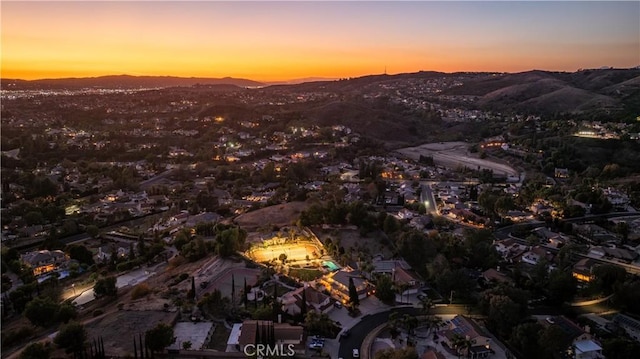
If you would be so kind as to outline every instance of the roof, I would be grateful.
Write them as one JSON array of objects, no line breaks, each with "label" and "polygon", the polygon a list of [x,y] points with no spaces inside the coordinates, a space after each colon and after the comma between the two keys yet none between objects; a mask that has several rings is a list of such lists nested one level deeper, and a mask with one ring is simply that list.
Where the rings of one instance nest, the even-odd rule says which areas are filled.
[{"label": "roof", "polygon": [[[458,315],[452,319],[451,318],[451,322],[455,327],[448,331],[451,337],[456,334],[464,337],[468,337],[472,339],[482,336],[486,336],[481,328],[474,322],[472,320],[460,315]],[[445,334],[448,338],[450,336],[445,333]]]},{"label": "roof", "polygon": [[401,267],[400,267],[395,270],[395,271],[393,275],[393,280],[398,283],[404,283],[419,282],[422,280],[412,271],[407,270]]},{"label": "roof", "polygon": [[425,351],[421,357],[419,358],[424,359],[445,359],[446,357],[441,353],[432,349]]},{"label": "roof", "polygon": [[374,261],[373,264],[374,268],[374,272],[390,272],[397,268],[405,268],[407,269],[411,267],[403,260],[380,260],[378,261]]},{"label": "roof", "polygon": [[603,349],[598,344],[591,340],[584,340],[574,343],[574,344],[576,351],[583,353],[597,351],[599,351]]},{"label": "roof", "polygon": [[640,331],[640,321],[623,314],[617,314],[612,320],[620,325],[632,328],[637,331]]},{"label": "roof", "polygon": [[256,335],[259,326],[268,326],[273,325],[274,334],[276,341],[280,341],[301,342],[303,339],[303,327],[299,326],[293,326],[288,324],[274,323],[271,321],[264,321],[248,320],[243,322],[240,331],[238,342],[240,345],[255,344],[256,340]]},{"label": "roof", "polygon": [[567,318],[563,316],[558,316],[554,317],[555,324],[565,333],[566,333],[570,340],[573,340],[581,335],[585,333],[583,329],[575,323]]},{"label": "roof", "polygon": [[233,325],[233,326],[227,342],[227,345],[235,345],[239,344],[239,339],[241,331],[242,325],[241,323],[237,323]]},{"label": "roof", "polygon": [[505,274],[498,271],[495,269],[491,268],[483,272],[483,277],[487,280],[493,280],[497,282],[509,283],[513,282],[511,278],[510,278],[506,275]]},{"label": "roof", "polygon": [[359,271],[353,271],[349,272],[342,270],[340,270],[336,272],[335,271],[332,277],[334,281],[340,283],[346,287],[350,286],[349,285],[349,278],[353,278],[353,281],[356,288],[362,286],[365,281],[361,276]]}]

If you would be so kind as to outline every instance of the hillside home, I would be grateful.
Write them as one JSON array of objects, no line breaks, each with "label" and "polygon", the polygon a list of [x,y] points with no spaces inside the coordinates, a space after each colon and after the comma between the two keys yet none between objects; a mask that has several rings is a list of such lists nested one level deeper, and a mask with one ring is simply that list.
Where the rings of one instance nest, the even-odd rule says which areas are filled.
[{"label": "hillside home", "polygon": [[28,265],[32,270],[34,276],[42,275],[57,270],[58,268],[66,266],[69,261],[69,257],[63,252],[59,250],[50,251],[48,250],[40,250],[42,251],[37,251],[25,253],[21,257],[22,262]]},{"label": "hillside home", "polygon": [[465,339],[471,341],[472,345],[469,349],[461,349],[460,355],[462,353],[466,357],[475,358],[486,357],[492,353],[491,347],[492,345],[492,341],[491,336],[482,329],[473,319],[458,315],[450,320],[447,328],[439,333],[443,339],[443,343],[452,348],[456,347],[454,345],[456,338],[460,337]]},{"label": "hillside home", "polygon": [[310,287],[302,287],[287,293],[280,298],[283,311],[290,314],[297,314],[301,312],[303,297],[303,291],[307,304],[307,310],[312,310],[321,313],[328,313],[333,306],[334,300],[329,296]]},{"label": "hillside home", "polygon": [[359,271],[346,267],[325,276],[321,282],[331,294],[335,298],[344,303],[349,302],[349,282],[352,278],[357,291],[359,299],[361,300],[374,293],[374,287],[371,283],[364,279]]},{"label": "hillside home", "polygon": [[243,323],[234,325],[234,327],[227,343],[227,352],[237,351],[244,352],[246,345],[264,344],[270,342],[276,346],[283,346],[286,348],[288,344],[293,345],[293,349],[297,355],[305,355],[305,343],[304,328],[300,326],[295,326],[283,323],[275,323],[272,321],[267,321],[245,320]]}]

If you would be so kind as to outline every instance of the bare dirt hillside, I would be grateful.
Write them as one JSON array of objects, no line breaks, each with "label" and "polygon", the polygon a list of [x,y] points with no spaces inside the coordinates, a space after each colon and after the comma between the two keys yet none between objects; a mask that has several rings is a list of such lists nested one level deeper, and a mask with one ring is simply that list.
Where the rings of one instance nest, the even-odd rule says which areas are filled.
[{"label": "bare dirt hillside", "polygon": [[248,231],[252,231],[261,227],[272,226],[276,226],[280,227],[290,225],[296,221],[299,217],[300,213],[308,207],[308,204],[304,202],[291,202],[289,203],[276,205],[263,208],[258,210],[243,214],[235,218],[234,222]]}]

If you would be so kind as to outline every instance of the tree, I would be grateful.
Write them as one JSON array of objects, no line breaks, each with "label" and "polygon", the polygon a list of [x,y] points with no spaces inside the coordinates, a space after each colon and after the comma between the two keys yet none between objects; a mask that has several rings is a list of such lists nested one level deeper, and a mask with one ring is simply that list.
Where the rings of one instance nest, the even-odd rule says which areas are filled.
[{"label": "tree", "polygon": [[432,300],[430,298],[426,297],[422,297],[422,299],[420,299],[421,309],[421,313],[428,316],[430,313],[430,312],[434,305]]},{"label": "tree", "polygon": [[73,305],[69,303],[64,303],[62,304],[61,304],[57,313],[57,320],[66,324],[67,323],[71,320],[76,318],[78,313]]},{"label": "tree", "polygon": [[306,289],[306,288],[302,290],[301,301],[301,313],[302,318],[305,318],[308,309],[307,308]]},{"label": "tree", "polygon": [[50,346],[50,342],[40,343],[36,342],[29,345],[24,349],[20,355],[19,359],[49,359],[51,352],[52,348]]},{"label": "tree", "polygon": [[65,350],[66,353],[76,353],[80,352],[83,348],[87,337],[87,333],[83,325],[77,322],[73,321],[65,325],[63,325],[54,339],[54,343]]},{"label": "tree", "polygon": [[314,311],[307,312],[305,319],[305,326],[308,332],[328,337],[332,337],[336,335],[332,331],[334,331],[334,324],[333,322],[326,313],[318,313]]},{"label": "tree", "polygon": [[93,238],[97,238],[100,232],[99,228],[95,225],[87,225],[85,229],[86,233]]},{"label": "tree", "polygon": [[174,332],[172,327],[165,323],[161,322],[151,329],[145,332],[145,342],[147,347],[153,352],[159,352],[163,351],[166,347],[172,344],[176,341],[176,337],[174,337]]},{"label": "tree", "polygon": [[627,222],[620,222],[616,224],[615,228],[615,232],[619,234],[621,236],[622,244],[624,244],[627,242],[630,229],[629,230],[629,226]]},{"label": "tree", "polygon": [[189,293],[188,292],[188,297],[193,301],[195,301],[196,295],[195,279],[196,278],[192,276],[191,287],[191,289]]},{"label": "tree", "polygon": [[544,327],[534,321],[533,323],[526,323],[520,324],[514,328],[513,333],[509,342],[518,349],[519,352],[523,355],[525,359],[534,359],[540,357],[540,353],[542,349],[539,344],[537,339]]},{"label": "tree", "polygon": [[593,272],[595,279],[594,284],[596,288],[602,291],[606,294],[612,293],[615,287],[625,281],[627,274],[625,269],[619,266],[611,264],[605,264],[594,267]]},{"label": "tree", "polygon": [[383,226],[383,231],[387,234],[389,235],[397,231],[400,227],[398,220],[394,217],[390,215],[389,215],[384,219]]},{"label": "tree", "polygon": [[78,261],[78,262],[90,265],[94,264],[93,253],[83,245],[72,244],[68,246],[66,250],[70,258]]},{"label": "tree", "polygon": [[376,290],[375,295],[383,302],[387,304],[394,303],[395,301],[395,292],[393,288],[393,284],[391,278],[386,275],[382,275],[378,277],[376,284]]},{"label": "tree", "polygon": [[37,211],[30,211],[24,215],[24,219],[26,223],[30,226],[44,223],[44,218],[41,212]]},{"label": "tree", "polygon": [[190,350],[192,346],[192,342],[190,341],[186,341],[182,343],[182,346],[184,350]]},{"label": "tree", "polygon": [[542,348],[546,355],[545,357],[553,357],[559,352],[567,348],[570,341],[567,337],[567,335],[559,326],[555,325],[551,325],[540,332],[538,339],[538,344],[540,348]]},{"label": "tree", "polygon": [[359,298],[356,287],[353,280],[353,277],[349,277],[349,288],[348,286],[349,293],[349,300],[352,305],[355,306],[359,305]]},{"label": "tree", "polygon": [[636,357],[640,350],[640,344],[631,340],[624,338],[618,338],[613,338],[604,340],[602,345],[603,349],[602,354],[608,359],[620,359],[631,358]]},{"label": "tree", "polygon": [[418,357],[415,347],[405,347],[407,348],[395,349],[386,349],[376,352],[374,359],[413,359]]},{"label": "tree", "polygon": [[577,291],[577,280],[571,275],[573,274],[569,271],[556,270],[550,273],[548,287],[549,299],[556,304],[561,304],[572,299]]},{"label": "tree", "polygon": [[56,315],[52,313],[57,313],[59,309],[59,305],[50,298],[48,297],[37,297],[26,305],[24,313],[25,317],[33,324],[44,328],[48,327],[54,323]]},{"label": "tree", "polygon": [[489,306],[488,325],[493,328],[496,329],[499,335],[504,338],[508,338],[514,328],[520,320],[520,308],[512,299],[504,295],[495,295],[490,298]]},{"label": "tree", "polygon": [[107,296],[117,297],[117,289],[116,285],[117,279],[113,275],[108,277],[102,278],[96,281],[94,288],[94,293],[96,297]]}]

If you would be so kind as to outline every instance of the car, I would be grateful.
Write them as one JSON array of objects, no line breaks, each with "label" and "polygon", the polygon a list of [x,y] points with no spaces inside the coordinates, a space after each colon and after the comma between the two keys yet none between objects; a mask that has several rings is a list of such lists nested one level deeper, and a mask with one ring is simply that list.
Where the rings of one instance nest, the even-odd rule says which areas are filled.
[{"label": "car", "polygon": [[350,333],[348,329],[347,331],[345,331],[341,334],[341,338],[346,338],[350,336]]},{"label": "car", "polygon": [[334,303],[334,307],[338,308],[339,309],[343,307],[341,302],[337,301],[335,302]]},{"label": "car", "polygon": [[353,358],[359,358],[359,349],[355,348],[352,350],[352,354]]},{"label": "car", "polygon": [[317,342],[313,342],[309,344],[309,349],[322,349],[324,345],[325,344]]}]

